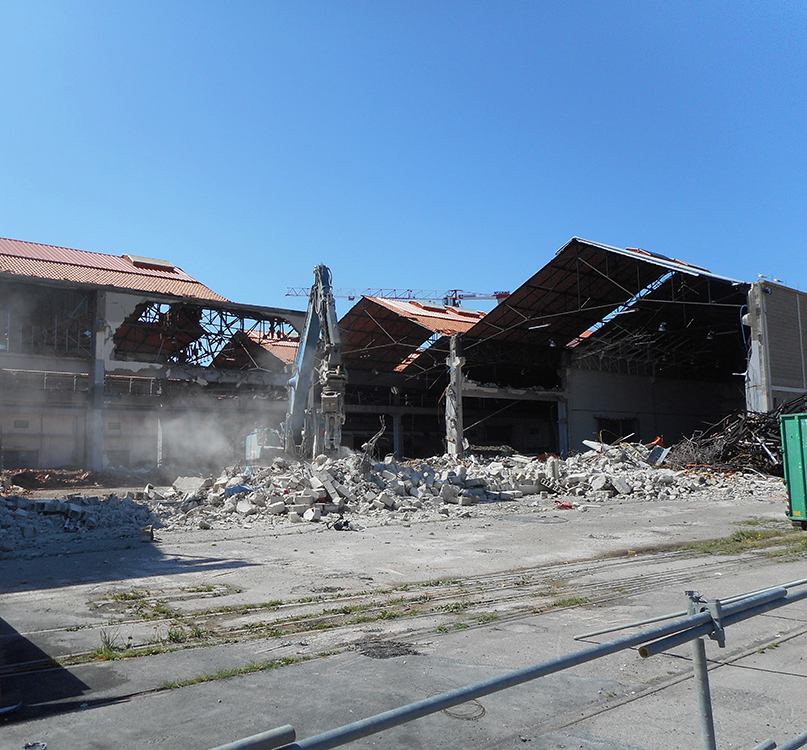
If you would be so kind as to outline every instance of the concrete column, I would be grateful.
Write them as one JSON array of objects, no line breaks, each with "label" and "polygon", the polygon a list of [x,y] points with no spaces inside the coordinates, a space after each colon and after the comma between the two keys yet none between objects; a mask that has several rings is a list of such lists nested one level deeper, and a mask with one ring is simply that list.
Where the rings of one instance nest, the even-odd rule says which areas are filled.
[{"label": "concrete column", "polygon": [[568,456],[569,452],[569,445],[568,412],[565,400],[558,400],[557,405],[558,433],[558,450],[561,456]]},{"label": "concrete column", "polygon": [[449,376],[449,383],[446,392],[446,404],[445,411],[447,452],[451,455],[461,458],[464,453],[462,398],[463,378],[462,367],[466,360],[461,356],[462,348],[460,336],[456,334],[450,338],[450,351],[449,356],[446,360]]},{"label": "concrete column", "polygon": [[89,373],[89,382],[86,442],[86,461],[90,470],[99,471],[103,469],[104,382],[105,368],[104,350],[105,346],[105,329],[106,293],[100,290],[96,295],[96,302],[95,319],[93,329],[93,359],[90,364]]},{"label": "concrete column", "polygon": [[743,318],[742,323],[750,328],[751,343],[745,378],[746,404],[747,410],[757,412],[767,412],[773,409],[773,404],[770,371],[770,355],[768,341],[767,313],[766,306],[767,296],[763,290],[765,288],[763,282],[754,282],[749,289],[748,298],[748,312]]},{"label": "concrete column", "polygon": [[396,459],[401,459],[402,455],[402,444],[403,440],[402,431],[402,415],[399,413],[392,414],[393,426],[393,451]]}]

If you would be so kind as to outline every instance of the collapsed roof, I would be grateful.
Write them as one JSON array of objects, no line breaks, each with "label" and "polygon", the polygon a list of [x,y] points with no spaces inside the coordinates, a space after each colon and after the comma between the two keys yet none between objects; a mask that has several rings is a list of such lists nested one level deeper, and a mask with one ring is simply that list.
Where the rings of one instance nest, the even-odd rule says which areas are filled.
[{"label": "collapsed roof", "polygon": [[550,367],[557,365],[559,353],[565,350],[580,366],[682,377],[711,379],[724,377],[743,365],[746,351],[740,317],[749,285],[669,257],[637,249],[621,249],[574,237],[556,253],[555,257],[486,315],[475,311],[364,297],[341,321],[348,368],[421,372],[432,369],[444,361],[448,338],[455,333],[464,333],[465,353],[470,362],[512,358],[514,363],[543,358]]},{"label": "collapsed roof", "polygon": [[[710,379],[721,378],[743,367],[746,349],[740,317],[749,285],[678,260],[639,249],[622,249],[574,237],[553,258],[489,313],[416,301],[364,297],[340,320],[344,360],[348,371],[406,372],[443,371],[449,336],[462,333],[469,365],[487,363],[537,364],[551,370],[559,364],[562,351],[581,367]],[[231,303],[169,262],[135,256],[115,256],[0,238],[0,274],[20,280],[41,279],[62,285],[121,289],[175,298],[170,308],[155,302],[142,302],[115,334],[116,357],[185,362],[218,358],[212,367],[276,370],[293,360],[296,343],[283,326],[284,319],[300,330],[303,313]],[[273,355],[258,363],[258,355]],[[190,300],[204,305],[187,307]],[[209,346],[200,344],[212,336]]]},{"label": "collapsed roof", "polygon": [[354,369],[390,371],[398,368],[421,349],[423,345],[445,336],[468,332],[485,314],[475,311],[421,302],[392,300],[364,296],[340,321],[344,361],[348,370]]},{"label": "collapsed roof", "polygon": [[212,361],[212,367],[241,370],[258,369],[283,372],[287,366],[294,362],[299,344],[298,340],[280,336],[275,333],[264,333],[253,331],[238,331]]}]

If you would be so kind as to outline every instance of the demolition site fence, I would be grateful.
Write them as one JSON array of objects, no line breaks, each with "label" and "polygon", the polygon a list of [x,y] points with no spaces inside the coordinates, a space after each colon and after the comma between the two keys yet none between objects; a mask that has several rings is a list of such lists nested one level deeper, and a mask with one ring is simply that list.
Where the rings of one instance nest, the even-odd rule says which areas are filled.
[{"label": "demolition site fence", "polygon": [[[428,698],[298,741],[294,727],[287,725],[218,747],[213,750],[324,750],[334,748],[470,701],[625,650],[638,647],[640,656],[647,658],[689,642],[693,643],[693,664],[698,696],[698,710],[703,750],[716,750],[714,726],[704,641],[706,637],[716,640],[722,648],[725,644],[725,629],[729,626],[793,603],[807,599],[807,588],[789,591],[807,585],[806,578],[720,600],[705,600],[696,592],[688,590],[688,609],[684,611],[577,636],[578,640],[667,620],[671,621],[639,632]],[[766,740],[750,750],[796,750],[807,745],[807,730],[779,746],[772,740]]]}]

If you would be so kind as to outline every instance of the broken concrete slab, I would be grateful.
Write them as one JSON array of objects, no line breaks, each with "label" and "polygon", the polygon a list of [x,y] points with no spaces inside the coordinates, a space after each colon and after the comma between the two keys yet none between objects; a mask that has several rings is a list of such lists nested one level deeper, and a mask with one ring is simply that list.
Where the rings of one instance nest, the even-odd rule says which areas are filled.
[{"label": "broken concrete slab", "polygon": [[622,477],[614,477],[610,480],[613,487],[619,494],[623,495],[627,495],[633,493],[633,487],[627,480]]},{"label": "broken concrete slab", "polygon": [[321,510],[319,506],[313,506],[305,511],[303,515],[303,520],[310,522],[315,522],[321,520]]},{"label": "broken concrete slab", "polygon": [[236,507],[236,511],[240,514],[244,516],[249,516],[253,515],[257,512],[257,508],[250,500],[246,499],[242,499],[237,502]]},{"label": "broken concrete slab", "polygon": [[176,479],[172,486],[175,491],[180,494],[191,494],[212,486],[213,481],[210,477],[206,478],[191,476],[181,476]]}]

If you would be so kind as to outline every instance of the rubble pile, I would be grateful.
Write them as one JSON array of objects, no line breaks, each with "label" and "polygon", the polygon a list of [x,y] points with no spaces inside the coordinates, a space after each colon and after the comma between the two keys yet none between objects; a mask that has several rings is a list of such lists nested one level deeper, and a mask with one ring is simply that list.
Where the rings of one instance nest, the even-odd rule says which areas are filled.
[{"label": "rubble pile", "polygon": [[24,488],[8,483],[0,497],[0,552],[9,552],[21,546],[31,546],[39,539],[71,532],[82,534],[92,530],[114,536],[137,534],[147,524],[152,523],[155,519],[148,505],[137,501],[132,497],[119,497],[113,493],[103,496],[77,494],[64,498],[33,499],[27,496]]},{"label": "rubble pile", "polygon": [[666,450],[639,444],[607,445],[589,442],[592,449],[564,460],[552,456],[540,459],[517,455],[492,460],[471,456],[460,461],[446,455],[420,461],[397,462],[389,455],[383,462],[363,464],[358,455],[340,459],[320,457],[311,464],[277,458],[270,467],[255,469],[230,469],[216,479],[181,478],[157,501],[155,513],[167,527],[197,526],[207,528],[269,521],[273,525],[285,523],[324,522],[344,529],[373,524],[423,520],[468,515],[466,506],[478,506],[473,513],[499,513],[506,509],[518,509],[523,503],[544,509],[581,508],[609,501],[658,501],[684,499],[695,493],[711,492],[717,500],[729,498],[739,491],[764,496],[781,489],[781,481],[762,477],[675,470],[658,465]]},{"label": "rubble pile", "polygon": [[471,456],[460,461],[447,455],[424,460],[398,462],[392,457],[373,463],[360,453],[337,459],[321,456],[311,463],[278,457],[269,466],[227,469],[218,477],[179,477],[171,487],[153,487],[102,496],[71,495],[64,499],[31,499],[20,487],[6,486],[0,501],[0,551],[10,551],[41,537],[68,532],[140,536],[151,540],[150,526],[177,530],[246,527],[268,528],[293,524],[320,523],[339,530],[361,529],[365,526],[513,512],[571,509],[584,510],[596,503],[684,500],[695,496],[699,499],[730,500],[744,493],[766,499],[782,489],[781,480],[756,474],[725,474],[708,471],[675,470],[661,464],[667,451],[656,446],[624,443],[614,446],[587,441],[589,451],[563,459],[551,456],[538,458],[515,455],[493,460]]},{"label": "rubble pile", "polygon": [[673,446],[667,459],[668,463],[677,467],[707,466],[720,470],[732,471],[752,468],[765,474],[783,476],[783,468],[779,417],[784,414],[793,414],[807,411],[807,394],[780,405],[775,411],[767,413],[744,412],[727,417],[707,430],[685,439]]}]

